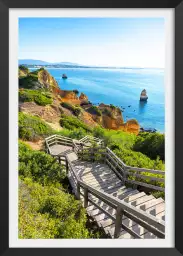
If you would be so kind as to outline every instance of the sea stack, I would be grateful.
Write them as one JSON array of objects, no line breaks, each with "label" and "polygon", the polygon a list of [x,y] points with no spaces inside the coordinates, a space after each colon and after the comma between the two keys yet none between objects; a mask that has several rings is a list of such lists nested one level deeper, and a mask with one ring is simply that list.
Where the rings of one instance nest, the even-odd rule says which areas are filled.
[{"label": "sea stack", "polygon": [[142,90],[140,97],[140,101],[147,101],[148,98],[146,90],[144,90],[146,89]]},{"label": "sea stack", "polygon": [[67,78],[66,74],[63,74],[62,77],[63,79],[67,79]]}]

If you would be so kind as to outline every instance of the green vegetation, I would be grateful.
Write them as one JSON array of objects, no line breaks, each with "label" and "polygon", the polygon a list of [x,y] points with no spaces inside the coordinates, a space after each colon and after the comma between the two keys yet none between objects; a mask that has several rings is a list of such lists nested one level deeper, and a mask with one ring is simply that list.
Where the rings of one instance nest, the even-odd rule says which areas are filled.
[{"label": "green vegetation", "polygon": [[41,88],[42,88],[42,85],[39,83],[38,78],[38,73],[43,70],[45,69],[43,68],[39,68],[41,69],[38,69],[34,71],[28,73],[27,76],[21,77],[19,77],[19,86],[20,88],[31,89],[36,87]]},{"label": "green vegetation", "polygon": [[146,168],[164,170],[164,165],[163,161],[159,160],[159,155],[156,155],[155,161],[152,157],[152,159],[140,152],[137,152],[133,150],[135,144],[138,139],[138,136],[128,133],[121,131],[117,131],[104,129],[99,127],[93,129],[93,135],[96,137],[103,139],[106,146],[107,146],[111,149],[123,160],[125,164],[133,166]]},{"label": "green vegetation", "polygon": [[19,69],[23,71],[23,72],[28,74],[29,73],[29,69],[25,66],[23,65],[19,65]]},{"label": "green vegetation", "polygon": [[26,89],[22,89],[20,90],[19,91],[19,100],[22,102],[34,102],[38,104],[39,105],[44,106],[48,104],[52,104],[53,101],[51,96],[49,92],[46,92],[42,90],[32,90]]},{"label": "green vegetation", "polygon": [[43,185],[48,185],[52,184],[53,185],[58,186],[60,182],[62,182],[65,177],[65,173],[62,171],[61,166],[56,160],[56,159],[49,155],[43,152],[37,151],[32,150],[32,149],[22,142],[19,142],[19,177],[23,179],[24,178],[31,178],[33,181],[38,182]]},{"label": "green vegetation", "polygon": [[161,160],[165,160],[165,152],[164,147],[165,149],[165,141],[164,134],[156,133],[149,133],[143,132],[145,133],[142,133],[138,136],[133,148],[135,151],[139,151],[153,159],[156,159],[158,155]]},{"label": "green vegetation", "polygon": [[86,112],[90,112],[89,113],[94,115],[101,116],[102,114],[98,107],[96,106],[92,106],[86,110],[88,111]]},{"label": "green vegetation", "polygon": [[107,108],[103,108],[105,109],[102,109],[102,114],[103,114],[111,118],[113,118],[113,114],[111,110]]},{"label": "green vegetation", "polygon": [[68,193],[66,177],[65,172],[53,157],[43,152],[33,150],[24,143],[20,141],[19,144],[19,239],[39,239],[69,238],[75,239],[80,238],[99,238],[105,235],[99,230],[94,230],[88,225],[86,211],[82,206],[80,201],[76,200],[74,196]]},{"label": "green vegetation", "polygon": [[112,104],[110,104],[110,108],[115,109],[116,107]]},{"label": "green vegetation", "polygon": [[38,76],[35,75],[31,73],[30,73],[25,77],[20,77],[19,80],[19,85],[21,89],[21,87],[23,88],[30,89],[34,87],[35,87],[36,84],[39,88],[40,86],[40,85],[38,81]]},{"label": "green vegetation", "polygon": [[61,115],[60,124],[63,127],[69,130],[76,129],[78,128],[84,130],[86,132],[91,132],[91,128],[86,125],[81,121],[77,118],[72,116]]},{"label": "green vegetation", "polygon": [[29,115],[21,112],[19,112],[19,134],[19,138],[23,139],[24,140],[36,141],[43,137],[49,136],[49,135],[53,134],[53,132],[52,128],[43,121],[38,117]]},{"label": "green vegetation", "polygon": [[35,239],[42,238],[89,238],[90,236],[89,232],[86,228],[86,212],[84,208],[82,208],[80,201],[75,200],[74,196],[67,193],[62,189],[55,188],[54,186],[42,186],[41,184],[33,182],[30,178],[26,178],[19,181],[19,238],[30,238]]},{"label": "green vegetation", "polygon": [[79,116],[82,110],[80,107],[72,105],[72,104],[66,102],[62,102],[61,105],[63,107],[71,111],[75,116]]},{"label": "green vegetation", "polygon": [[62,131],[55,132],[55,134],[61,135],[67,137],[69,137],[75,139],[80,139],[86,136],[88,133],[87,131],[81,128],[73,128],[72,130],[66,129],[60,130]]},{"label": "green vegetation", "polygon": [[79,92],[77,89],[75,90],[72,91],[77,95],[79,94]]},{"label": "green vegetation", "polygon": [[[69,184],[65,170],[52,156],[40,151],[34,151],[24,143],[20,141],[19,144],[19,238],[97,238],[102,237],[100,233],[91,232],[87,222],[86,211],[78,201],[69,192]],[[60,124],[64,129],[59,131],[55,131],[44,121],[41,118],[20,112],[19,115],[19,138],[23,140],[37,141],[53,134],[59,134],[71,138],[80,139],[88,134],[99,138],[103,140],[105,145],[109,147],[126,165],[150,169],[165,170],[164,159],[165,161],[164,144],[164,134],[154,133],[141,133],[137,136],[133,134],[127,133],[122,131],[108,130],[101,127],[91,128],[79,119],[82,109],[80,106],[62,102],[61,106],[71,111],[76,116],[68,116],[62,113],[61,115]],[[21,102],[34,102],[42,106],[46,106],[48,104],[52,104],[52,96],[47,90],[39,89],[43,87],[38,80],[38,72],[45,69],[41,69],[31,72],[24,66],[19,66],[20,86],[25,88],[19,90],[19,98]],[[98,116],[104,114],[112,118],[116,107],[111,104],[110,107],[102,108],[89,105],[87,111]],[[129,179],[140,181],[163,187],[163,183],[155,181],[150,181],[145,178],[141,179],[129,175]],[[157,197],[164,197],[164,192],[150,192]],[[151,174],[144,172],[142,174],[162,178],[159,174]],[[95,159],[99,161],[100,155],[95,153]],[[80,93],[76,90],[72,90],[76,95]],[[137,123],[136,119],[130,122]],[[37,88],[37,90],[31,90],[31,88]]]},{"label": "green vegetation", "polygon": [[124,131],[118,131],[106,129],[99,127],[97,127],[93,129],[93,135],[103,140],[105,145],[110,146],[110,148],[113,144],[113,148],[119,148],[119,147],[128,149],[132,149],[133,146],[137,138],[135,134],[123,132]]}]

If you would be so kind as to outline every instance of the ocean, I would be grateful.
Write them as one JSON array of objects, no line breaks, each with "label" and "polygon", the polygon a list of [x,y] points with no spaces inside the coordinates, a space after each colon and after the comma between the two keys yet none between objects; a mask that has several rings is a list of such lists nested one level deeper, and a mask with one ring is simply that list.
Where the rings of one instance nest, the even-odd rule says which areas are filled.
[{"label": "ocean", "polygon": [[[164,132],[165,122],[165,102],[164,79],[164,70],[160,69],[88,69],[73,68],[69,69],[53,69],[47,69],[50,73],[57,81],[61,89],[66,90],[72,90],[76,89],[80,92],[86,94],[91,102],[97,105],[100,103],[112,104],[121,108],[125,108],[123,114],[124,121],[134,118],[138,121],[141,127],[146,128],[155,128],[160,132]],[[143,89],[146,89],[148,96],[148,102],[139,102],[140,94]],[[63,72],[67,75],[69,79],[62,79]]]}]

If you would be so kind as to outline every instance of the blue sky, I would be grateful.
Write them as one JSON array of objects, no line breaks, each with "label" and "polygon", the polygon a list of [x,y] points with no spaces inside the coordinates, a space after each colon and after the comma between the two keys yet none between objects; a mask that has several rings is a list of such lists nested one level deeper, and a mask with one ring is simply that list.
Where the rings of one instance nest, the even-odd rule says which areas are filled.
[{"label": "blue sky", "polygon": [[164,68],[165,63],[165,37],[164,18],[19,18],[19,59],[36,59],[51,62],[72,62],[85,65],[106,66],[147,67]]}]

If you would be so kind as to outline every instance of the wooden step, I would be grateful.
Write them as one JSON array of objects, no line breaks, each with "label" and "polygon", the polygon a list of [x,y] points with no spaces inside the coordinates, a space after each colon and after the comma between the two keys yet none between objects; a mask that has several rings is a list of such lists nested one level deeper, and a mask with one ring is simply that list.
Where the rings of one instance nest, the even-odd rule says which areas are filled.
[{"label": "wooden step", "polygon": [[112,185],[109,187],[104,187],[104,189],[102,188],[100,188],[100,190],[106,192],[108,194],[112,194],[118,191],[119,191],[119,189],[124,185],[120,182],[115,185],[114,186]]},{"label": "wooden step", "polygon": [[115,178],[117,178],[116,175],[110,173],[106,178],[106,176],[98,175],[100,174],[90,173],[92,172],[88,173],[90,174],[84,175],[81,177],[83,181],[87,182],[91,182],[96,179],[101,181],[104,182],[108,182],[109,184],[110,180],[111,180]]},{"label": "wooden step", "polygon": [[165,211],[165,203],[163,202],[161,203],[160,203],[146,210],[146,212],[154,216],[156,216],[160,213]]},{"label": "wooden step", "polygon": [[146,211],[147,211],[147,209],[151,208],[160,203],[164,202],[162,198],[157,198],[159,199],[153,198],[155,199],[152,199],[140,206],[140,209]]},{"label": "wooden step", "polygon": [[110,183],[110,181],[115,180],[117,180],[117,177],[116,176],[111,174],[107,177],[101,177],[100,175],[91,173],[85,176],[82,176],[81,174],[81,178],[84,182],[92,184],[90,183],[92,183],[96,180],[97,181],[101,183],[102,184],[103,182],[103,184],[107,182],[108,183]]},{"label": "wooden step", "polygon": [[139,192],[139,193],[129,196],[124,199],[124,201],[128,203],[132,201],[139,199],[137,198],[142,198],[140,197],[147,195],[143,192]]},{"label": "wooden step", "polygon": [[129,196],[136,194],[140,191],[136,190],[131,189],[133,188],[127,188],[127,190],[122,194],[117,197],[121,200],[122,200]]},{"label": "wooden step", "polygon": [[165,211],[163,211],[159,213],[155,216],[159,219],[165,221]]},{"label": "wooden step", "polygon": [[135,199],[135,200],[130,202],[131,204],[132,205],[136,207],[140,207],[140,205],[144,204],[144,203],[149,201],[155,198],[151,195],[149,196],[147,195],[145,195],[137,199]]}]

